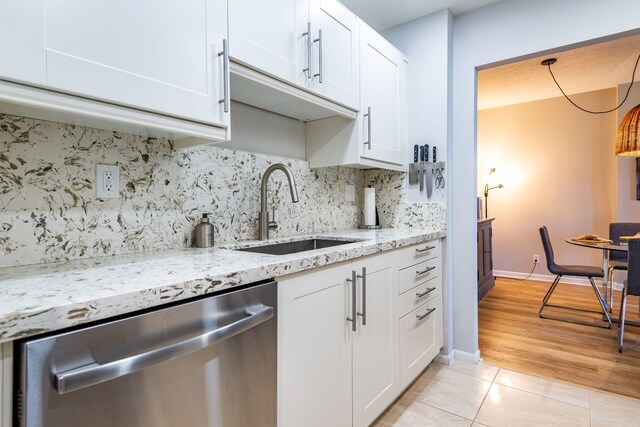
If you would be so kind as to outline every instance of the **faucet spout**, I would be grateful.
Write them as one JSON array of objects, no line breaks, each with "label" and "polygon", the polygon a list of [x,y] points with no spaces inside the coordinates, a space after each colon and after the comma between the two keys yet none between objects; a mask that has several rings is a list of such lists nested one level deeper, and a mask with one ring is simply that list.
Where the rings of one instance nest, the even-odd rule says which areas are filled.
[{"label": "faucet spout", "polygon": [[269,215],[267,209],[267,186],[270,175],[276,170],[281,170],[285,175],[288,181],[292,202],[296,204],[299,200],[295,179],[292,171],[286,164],[278,163],[270,166],[263,174],[261,184],[261,208],[259,216],[259,236],[260,240],[266,240],[269,236],[268,232],[270,228],[276,228],[277,226],[274,221],[273,224],[269,221]]}]

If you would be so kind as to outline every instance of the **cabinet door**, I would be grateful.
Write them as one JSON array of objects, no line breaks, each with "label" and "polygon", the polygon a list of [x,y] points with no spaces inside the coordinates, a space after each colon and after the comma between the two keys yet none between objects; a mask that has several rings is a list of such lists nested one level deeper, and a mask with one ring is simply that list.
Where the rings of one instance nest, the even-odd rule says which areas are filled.
[{"label": "cabinet door", "polygon": [[41,0],[44,16],[47,86],[67,92],[142,109],[214,124],[228,125],[228,117],[219,101],[223,96],[222,56],[217,56],[222,50],[222,39],[227,38],[226,0],[186,0],[178,2],[149,0]]},{"label": "cabinet door", "polygon": [[438,354],[443,343],[442,306],[442,298],[439,294],[436,298],[432,299],[400,319],[400,347],[401,387],[404,388],[418,376]]},{"label": "cabinet door", "polygon": [[40,85],[44,85],[46,80],[45,73],[44,34],[44,9],[42,5],[42,0],[21,0],[19,1],[4,1],[0,3],[0,78],[15,81]]},{"label": "cabinet door", "polygon": [[298,59],[297,46],[303,43],[305,29],[308,18],[308,0],[234,0],[228,2],[229,14],[229,32],[232,59],[291,83],[296,83],[296,79],[303,74],[301,62],[302,58]]},{"label": "cabinet door", "polygon": [[328,426],[345,427],[352,425],[352,333],[349,320],[352,288],[348,280],[351,270],[346,266],[337,266],[297,275],[292,278],[279,279],[279,327],[278,331],[279,351],[279,400],[279,426],[286,427],[324,427]]},{"label": "cabinet door", "polygon": [[406,78],[406,65],[402,56],[394,47],[381,36],[365,24],[360,24],[361,48],[360,56],[361,78],[361,102],[360,106],[363,141],[361,149],[361,157],[392,163],[401,164],[406,141],[404,137],[405,127],[400,125],[405,112],[404,97]]},{"label": "cabinet door", "polygon": [[[382,255],[353,264],[353,269],[362,277],[358,277],[358,312],[365,316],[358,315],[358,322],[353,347],[353,370],[354,384],[353,393],[354,403],[353,426],[368,426],[396,397],[400,391],[399,382],[399,364],[398,317],[394,310],[394,269],[392,268],[391,255]],[[367,270],[363,275],[363,268]]]},{"label": "cabinet door", "polygon": [[312,46],[312,79],[307,79],[308,75],[302,77],[305,84],[309,83],[310,89],[327,98],[355,109],[359,109],[359,32],[357,16],[336,0],[310,0],[310,17],[312,37],[312,41],[317,40]]}]

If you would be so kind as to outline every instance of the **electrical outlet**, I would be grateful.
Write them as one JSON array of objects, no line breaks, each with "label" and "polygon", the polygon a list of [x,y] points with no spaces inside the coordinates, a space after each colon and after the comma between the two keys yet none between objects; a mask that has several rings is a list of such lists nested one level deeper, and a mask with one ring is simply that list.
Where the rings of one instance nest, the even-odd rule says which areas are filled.
[{"label": "electrical outlet", "polygon": [[120,173],[119,166],[113,165],[98,164],[96,167],[96,197],[100,199],[107,199],[111,198],[118,199],[119,195],[120,185],[119,181]]},{"label": "electrical outlet", "polygon": [[539,263],[540,261],[540,255],[538,254],[534,254],[533,253],[532,260],[535,263]]},{"label": "electrical outlet", "polygon": [[354,202],[355,200],[355,185],[347,184],[345,187],[345,201],[350,202]]}]

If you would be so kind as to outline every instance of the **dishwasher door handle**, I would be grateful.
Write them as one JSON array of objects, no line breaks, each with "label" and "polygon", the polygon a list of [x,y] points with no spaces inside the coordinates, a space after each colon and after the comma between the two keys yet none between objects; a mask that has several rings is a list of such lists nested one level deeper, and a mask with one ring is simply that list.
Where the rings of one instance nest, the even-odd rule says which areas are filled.
[{"label": "dishwasher door handle", "polygon": [[273,307],[262,305],[246,310],[247,316],[237,321],[216,329],[171,345],[128,357],[103,364],[94,363],[55,374],[55,384],[58,394],[64,394],[124,376],[160,363],[177,358],[214,344],[244,332],[272,318],[274,314]]}]

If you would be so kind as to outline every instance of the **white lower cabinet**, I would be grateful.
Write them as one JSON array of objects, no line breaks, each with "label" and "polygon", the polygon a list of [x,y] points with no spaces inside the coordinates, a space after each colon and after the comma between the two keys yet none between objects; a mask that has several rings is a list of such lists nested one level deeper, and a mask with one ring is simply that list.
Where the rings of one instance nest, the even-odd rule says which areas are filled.
[{"label": "white lower cabinet", "polygon": [[280,427],[298,426],[339,427],[370,425],[399,395],[402,391],[437,355],[442,345],[441,281],[439,276],[425,277],[400,294],[400,280],[414,270],[423,271],[424,257],[429,258],[429,265],[438,264],[440,247],[437,241],[429,255],[412,256],[414,251],[423,249],[424,244],[366,257],[351,263],[343,263],[279,278],[278,354],[278,423]]},{"label": "white lower cabinet", "polygon": [[[389,255],[383,254],[354,263],[339,265],[279,279],[279,426],[346,426],[367,426],[398,396],[399,388],[397,316],[391,303],[395,287],[392,260]],[[355,291],[351,281],[353,276],[356,281]],[[355,329],[353,320],[355,295]]]}]

